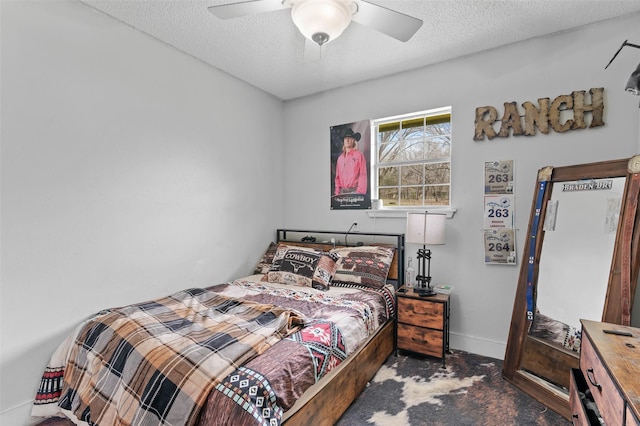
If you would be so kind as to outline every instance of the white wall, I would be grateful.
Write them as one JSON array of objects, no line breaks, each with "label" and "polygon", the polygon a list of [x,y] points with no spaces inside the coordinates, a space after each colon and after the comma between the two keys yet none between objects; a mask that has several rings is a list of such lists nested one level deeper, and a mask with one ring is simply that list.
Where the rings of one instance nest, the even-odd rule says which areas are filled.
[{"label": "white wall", "polygon": [[183,288],[216,284],[230,278],[248,274],[268,244],[282,218],[283,107],[282,102],[83,5],[70,1],[2,1],[2,176],[1,375],[0,424],[25,425],[39,379],[48,358],[69,330],[82,319],[100,309],[158,297]]},{"label": "white wall", "polygon": [[[547,165],[558,166],[627,157],[640,152],[638,98],[623,91],[626,81],[640,60],[640,51],[626,47],[609,69],[604,67],[624,40],[640,40],[639,14],[621,19],[589,26],[578,30],[536,39],[429,67],[285,103],[285,130],[287,140],[285,182],[285,224],[293,228],[347,229],[354,220],[359,222],[361,231],[404,232],[405,219],[372,219],[363,211],[333,211],[329,210],[330,184],[329,127],[358,120],[379,118],[449,105],[453,107],[452,202],[457,211],[453,219],[447,221],[447,245],[433,247],[432,274],[434,282],[455,285],[451,315],[452,347],[503,359],[537,171]],[[605,87],[605,126],[593,129],[496,139],[477,142],[473,140],[476,107],[492,105],[502,114],[504,102],[537,102],[538,98],[550,98],[594,87]],[[518,266],[485,265],[483,259],[482,227],[483,205],[483,165],[485,161],[514,159],[516,171],[516,215]],[[407,256],[412,255],[418,247],[409,246]]]}]

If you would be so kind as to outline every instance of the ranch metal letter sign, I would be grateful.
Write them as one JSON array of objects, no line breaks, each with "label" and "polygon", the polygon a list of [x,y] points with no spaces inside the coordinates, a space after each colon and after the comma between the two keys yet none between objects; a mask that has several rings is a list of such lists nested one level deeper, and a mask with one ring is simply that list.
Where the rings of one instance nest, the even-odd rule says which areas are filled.
[{"label": "ranch metal letter sign", "polygon": [[[509,137],[511,132],[514,136],[532,136],[536,134],[536,128],[544,134],[548,134],[550,128],[556,132],[563,133],[569,130],[583,129],[588,127],[585,121],[585,113],[591,113],[589,128],[603,126],[604,103],[603,98],[604,88],[591,88],[589,92],[591,96],[591,104],[585,102],[585,91],[575,91],[570,95],[562,95],[557,97],[550,102],[550,98],[538,98],[538,106],[528,101],[523,103],[524,117],[520,115],[516,102],[505,102],[499,131],[497,133],[493,126],[498,119],[498,110],[492,106],[477,107],[475,118],[475,134],[473,140],[482,141],[486,135],[490,141],[495,137]],[[573,111],[573,117],[561,122],[561,111],[567,114]]]}]

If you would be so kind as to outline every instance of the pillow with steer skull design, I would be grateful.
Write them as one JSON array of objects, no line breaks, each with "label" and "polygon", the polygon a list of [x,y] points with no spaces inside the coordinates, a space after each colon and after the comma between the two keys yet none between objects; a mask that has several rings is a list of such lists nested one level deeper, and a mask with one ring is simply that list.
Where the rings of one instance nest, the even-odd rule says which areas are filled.
[{"label": "pillow with steer skull design", "polygon": [[292,285],[311,287],[321,290],[328,290],[331,282],[335,273],[340,256],[336,254],[323,253],[307,249],[288,246],[283,245],[279,245],[274,256],[272,264],[267,275],[268,282]]}]

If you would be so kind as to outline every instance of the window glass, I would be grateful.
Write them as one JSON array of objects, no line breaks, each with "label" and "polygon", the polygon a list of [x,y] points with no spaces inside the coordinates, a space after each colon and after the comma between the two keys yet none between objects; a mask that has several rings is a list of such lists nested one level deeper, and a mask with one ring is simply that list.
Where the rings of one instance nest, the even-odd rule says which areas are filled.
[{"label": "window glass", "polygon": [[451,168],[451,108],[447,107],[393,118],[373,120],[376,136],[376,158],[373,158],[375,183],[373,196],[383,201],[384,208],[404,208],[436,206],[450,206]]}]

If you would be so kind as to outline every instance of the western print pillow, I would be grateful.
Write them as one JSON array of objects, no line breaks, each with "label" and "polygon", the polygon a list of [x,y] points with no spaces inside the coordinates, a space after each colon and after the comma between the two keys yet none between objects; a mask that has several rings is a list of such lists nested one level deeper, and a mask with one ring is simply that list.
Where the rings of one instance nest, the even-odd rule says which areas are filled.
[{"label": "western print pillow", "polygon": [[340,258],[338,254],[328,254],[309,249],[298,247],[280,245],[275,254],[271,266],[267,275],[267,281],[277,283],[311,287],[323,290],[328,290],[332,279],[337,267],[336,261]]},{"label": "western print pillow", "polygon": [[334,281],[354,283],[374,288],[380,288],[384,286],[390,269],[395,251],[395,248],[382,246],[362,246],[358,247],[352,247],[338,248],[331,250],[331,253],[338,253],[341,257],[341,261],[334,276]]}]

